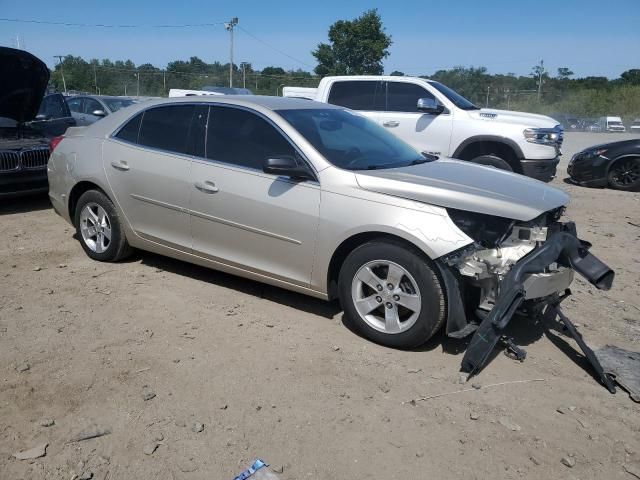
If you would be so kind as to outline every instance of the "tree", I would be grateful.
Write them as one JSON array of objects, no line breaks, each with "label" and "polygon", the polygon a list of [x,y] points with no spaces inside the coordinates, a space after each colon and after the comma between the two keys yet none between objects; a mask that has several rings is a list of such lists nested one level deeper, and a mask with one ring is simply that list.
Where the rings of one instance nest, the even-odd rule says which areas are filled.
[{"label": "tree", "polygon": [[354,75],[369,74],[378,75],[383,73],[383,67],[382,60],[390,55],[388,49],[392,43],[391,37],[385,33],[381,18],[376,9],[372,9],[365,12],[354,20],[340,20],[334,23],[329,29],[328,36],[330,44],[320,43],[312,53],[318,62],[315,72],[319,75]]},{"label": "tree", "polygon": [[557,69],[557,78],[560,80],[568,80],[569,78],[570,77],[574,75],[574,72],[569,69],[570,68],[565,67],[561,67]]},{"label": "tree", "polygon": [[391,76],[405,76],[404,72],[403,72],[396,70],[390,73]]},{"label": "tree", "polygon": [[623,83],[629,85],[640,85],[640,69],[631,69],[621,73],[620,77]]}]

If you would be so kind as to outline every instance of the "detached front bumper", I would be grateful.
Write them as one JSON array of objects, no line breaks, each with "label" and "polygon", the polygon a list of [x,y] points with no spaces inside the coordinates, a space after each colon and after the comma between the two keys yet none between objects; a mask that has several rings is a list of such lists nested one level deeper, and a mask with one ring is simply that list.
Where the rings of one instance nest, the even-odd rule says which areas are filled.
[{"label": "detached front bumper", "polygon": [[559,156],[552,159],[535,159],[537,160],[524,159],[520,160],[523,172],[523,175],[545,182],[550,182],[556,176],[557,166],[559,163]]}]

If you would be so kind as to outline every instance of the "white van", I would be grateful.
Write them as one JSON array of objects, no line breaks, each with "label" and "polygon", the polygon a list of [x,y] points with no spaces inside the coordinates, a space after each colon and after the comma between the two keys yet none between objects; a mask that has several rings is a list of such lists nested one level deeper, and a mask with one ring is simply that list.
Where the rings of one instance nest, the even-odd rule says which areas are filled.
[{"label": "white van", "polygon": [[598,124],[601,126],[603,131],[608,132],[612,132],[622,133],[626,132],[626,128],[622,122],[621,117],[617,116],[608,116],[604,117],[600,117]]}]

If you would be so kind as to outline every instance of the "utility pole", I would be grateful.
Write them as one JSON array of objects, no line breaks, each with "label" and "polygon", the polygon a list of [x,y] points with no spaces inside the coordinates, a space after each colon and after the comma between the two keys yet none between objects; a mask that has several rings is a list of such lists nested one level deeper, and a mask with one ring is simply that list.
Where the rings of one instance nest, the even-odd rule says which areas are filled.
[{"label": "utility pole", "polygon": [[57,55],[53,57],[56,58],[58,58],[61,72],[63,84],[64,92],[66,96],[67,92],[67,91],[65,79],[63,69],[63,64],[62,59],[66,57],[62,55]]},{"label": "utility pole", "polygon": [[137,80],[137,84],[136,97],[139,97],[140,91],[140,85],[139,78],[140,80],[139,73],[140,72],[133,74],[136,76]]},{"label": "utility pole", "polygon": [[166,93],[166,70],[164,70],[163,73],[163,93]]},{"label": "utility pole", "polygon": [[246,88],[246,75],[245,70],[246,66],[246,62],[242,62],[241,64],[243,79],[243,88]]},{"label": "utility pole", "polygon": [[99,91],[97,82],[97,78],[96,67],[94,63],[93,67],[94,77],[94,82],[96,93],[97,94],[99,94]]},{"label": "utility pole", "polygon": [[542,87],[543,79],[542,81],[542,76],[544,72],[544,64],[542,59],[538,70],[538,88],[537,97],[538,103],[539,103],[541,99]]},{"label": "utility pole", "polygon": [[486,108],[490,107],[489,106],[489,98],[490,86],[487,86],[486,101]]},{"label": "utility pole", "polygon": [[233,87],[233,64],[234,42],[234,28],[238,23],[238,17],[233,17],[230,21],[224,24],[225,28],[230,32],[230,59],[229,82],[229,87]]}]

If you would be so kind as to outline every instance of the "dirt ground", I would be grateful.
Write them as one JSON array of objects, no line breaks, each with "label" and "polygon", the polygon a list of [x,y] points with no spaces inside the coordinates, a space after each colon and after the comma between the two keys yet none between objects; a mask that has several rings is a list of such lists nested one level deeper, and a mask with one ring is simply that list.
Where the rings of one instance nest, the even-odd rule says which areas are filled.
[{"label": "dirt ground", "polygon": [[[271,464],[281,479],[402,479],[439,478],[640,479],[640,407],[621,391],[613,396],[593,379],[569,337],[544,334],[542,326],[515,321],[511,333],[529,353],[523,364],[499,354],[473,382],[482,389],[456,383],[465,342],[438,337],[420,351],[402,352],[371,344],[345,327],[338,306],[144,252],[121,264],[102,264],[90,260],[73,237],[73,229],[52,211],[46,198],[2,202],[0,209],[0,479],[8,479],[208,479],[231,479],[258,456]],[[601,293],[578,278],[565,308],[592,347],[613,344],[636,351],[640,348],[640,194],[577,187],[563,183],[570,154],[586,146],[625,137],[621,135],[568,133],[565,142],[565,156],[554,184],[573,195],[567,216],[577,222],[580,235],[594,244],[593,251],[617,271],[613,290]],[[12,454],[47,443],[46,456],[33,460],[17,460]],[[471,390],[409,404],[410,399],[461,390]],[[74,442],[80,433],[107,433],[101,437]],[[538,379],[542,381],[489,386],[496,383]]]}]

